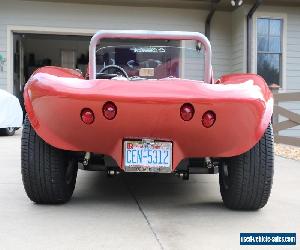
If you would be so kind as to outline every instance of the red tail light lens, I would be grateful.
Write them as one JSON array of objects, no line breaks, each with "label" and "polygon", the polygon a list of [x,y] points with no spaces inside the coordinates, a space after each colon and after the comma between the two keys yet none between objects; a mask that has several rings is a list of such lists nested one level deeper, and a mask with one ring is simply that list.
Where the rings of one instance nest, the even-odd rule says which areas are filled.
[{"label": "red tail light lens", "polygon": [[181,118],[185,121],[189,121],[193,118],[195,111],[193,105],[188,103],[186,103],[182,105],[180,109],[180,114]]},{"label": "red tail light lens", "polygon": [[94,114],[92,110],[88,108],[84,108],[81,112],[81,120],[86,124],[91,124],[93,123],[95,119]]},{"label": "red tail light lens", "polygon": [[112,102],[106,102],[103,106],[102,110],[103,114],[106,119],[110,120],[114,119],[117,113],[117,109],[116,105]]},{"label": "red tail light lens", "polygon": [[216,120],[216,114],[212,111],[208,111],[204,113],[202,117],[202,123],[204,127],[209,128],[213,126]]}]

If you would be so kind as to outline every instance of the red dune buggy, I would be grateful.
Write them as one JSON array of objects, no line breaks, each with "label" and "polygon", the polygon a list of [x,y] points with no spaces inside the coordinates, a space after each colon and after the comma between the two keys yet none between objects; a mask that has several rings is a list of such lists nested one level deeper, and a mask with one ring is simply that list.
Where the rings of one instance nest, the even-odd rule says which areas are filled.
[{"label": "red dune buggy", "polygon": [[[26,192],[30,199],[37,203],[63,203],[68,201],[72,195],[75,185],[78,167],[87,170],[102,170],[111,175],[123,172],[173,173],[187,179],[192,174],[206,174],[219,173],[220,190],[225,206],[234,209],[257,210],[267,203],[271,190],[273,174],[273,134],[270,122],[273,110],[273,98],[266,83],[260,76],[252,74],[236,74],[224,75],[217,80],[213,80],[211,45],[205,36],[196,32],[120,31],[98,31],[92,38],[90,43],[88,72],[85,76],[77,70],[54,67],[44,67],[37,70],[31,77],[26,85],[24,92],[25,105],[27,113],[22,136],[22,175]],[[187,44],[191,45],[191,51],[184,50]]]}]

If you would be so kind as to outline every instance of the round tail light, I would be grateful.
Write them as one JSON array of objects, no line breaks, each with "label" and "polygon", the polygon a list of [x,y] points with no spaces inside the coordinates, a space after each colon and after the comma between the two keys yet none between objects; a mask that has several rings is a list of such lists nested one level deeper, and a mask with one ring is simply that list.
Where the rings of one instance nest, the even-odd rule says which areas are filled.
[{"label": "round tail light", "polygon": [[117,109],[116,105],[112,102],[106,102],[103,106],[102,110],[103,114],[103,115],[106,119],[110,120],[114,119],[117,113]]},{"label": "round tail light", "polygon": [[212,111],[208,111],[204,113],[202,117],[202,123],[204,127],[208,128],[212,127],[216,120],[216,114]]},{"label": "round tail light", "polygon": [[188,103],[186,103],[182,105],[180,109],[180,114],[181,118],[185,121],[189,121],[193,118],[195,111],[193,105]]},{"label": "round tail light", "polygon": [[81,120],[86,124],[91,124],[93,123],[95,119],[94,114],[92,110],[88,108],[83,108],[85,109],[82,109],[80,116],[81,116]]}]

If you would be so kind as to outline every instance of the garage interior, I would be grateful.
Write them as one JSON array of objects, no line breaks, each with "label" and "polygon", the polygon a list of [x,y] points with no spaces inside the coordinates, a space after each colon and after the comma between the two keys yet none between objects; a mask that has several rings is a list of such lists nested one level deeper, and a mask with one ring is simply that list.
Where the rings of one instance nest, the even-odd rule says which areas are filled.
[{"label": "garage interior", "polygon": [[14,94],[20,98],[25,84],[33,72],[38,68],[44,66],[56,66],[76,69],[80,69],[84,73],[86,70],[88,59],[88,48],[91,36],[60,35],[40,34],[27,34],[14,33],[13,37],[14,49]]}]

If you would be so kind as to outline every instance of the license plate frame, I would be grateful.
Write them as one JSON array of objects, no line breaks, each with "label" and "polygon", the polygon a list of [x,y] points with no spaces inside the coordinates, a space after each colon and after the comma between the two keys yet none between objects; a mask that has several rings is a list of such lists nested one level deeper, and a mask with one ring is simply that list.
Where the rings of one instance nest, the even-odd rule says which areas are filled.
[{"label": "license plate frame", "polygon": [[[164,141],[148,139],[137,140],[131,139],[127,139],[123,141],[123,164],[125,172],[135,172],[158,173],[172,173],[173,147],[172,142],[168,141]],[[132,150],[138,150],[135,156]],[[150,158],[149,154],[152,156]],[[129,159],[131,156],[131,160]]]}]

